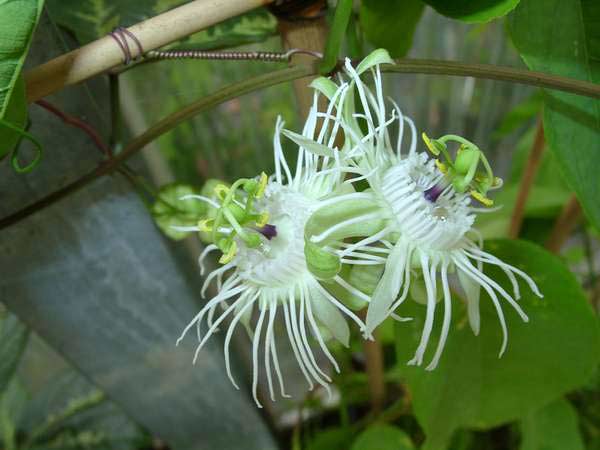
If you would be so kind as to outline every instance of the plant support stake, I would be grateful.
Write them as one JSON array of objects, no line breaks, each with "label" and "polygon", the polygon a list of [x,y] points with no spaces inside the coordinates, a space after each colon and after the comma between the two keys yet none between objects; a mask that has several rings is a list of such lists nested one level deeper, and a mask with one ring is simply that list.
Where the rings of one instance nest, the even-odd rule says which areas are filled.
[{"label": "plant support stake", "polygon": [[[269,3],[273,0],[195,0],[129,27],[122,36],[129,40],[133,58],[139,57],[139,49],[128,35],[133,33],[147,52],[179,40],[222,21]],[[108,35],[78,49],[62,55],[25,73],[27,98],[29,102],[34,102],[69,85],[81,82],[123,63],[123,50],[115,41],[113,36]]]}]

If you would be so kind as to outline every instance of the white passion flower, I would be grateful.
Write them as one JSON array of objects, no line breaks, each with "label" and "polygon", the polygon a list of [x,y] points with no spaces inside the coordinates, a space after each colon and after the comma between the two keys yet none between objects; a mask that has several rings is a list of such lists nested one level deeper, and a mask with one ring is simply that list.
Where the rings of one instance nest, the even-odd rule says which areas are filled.
[{"label": "white passion flower", "polygon": [[[194,195],[185,197],[206,202],[213,207],[211,216],[194,227],[177,227],[183,231],[211,232],[213,244],[207,246],[200,257],[201,271],[205,271],[202,262],[210,251],[220,250],[223,254],[219,262],[223,265],[209,274],[204,283],[202,296],[213,281],[217,282],[218,294],[209,300],[184,330],[178,342],[195,326],[199,343],[194,358],[194,363],[208,339],[230,318],[224,342],[224,351],[227,374],[234,386],[239,387],[231,374],[229,348],[233,332],[240,321],[249,327],[254,313],[255,324],[251,333],[253,369],[252,392],[256,404],[261,407],[257,394],[260,357],[263,361],[271,399],[275,399],[273,375],[277,377],[281,396],[287,397],[278,357],[274,327],[278,315],[282,315],[291,349],[311,390],[315,382],[330,392],[331,378],[318,364],[310,344],[311,336],[337,372],[339,367],[326,345],[322,328],[344,345],[348,346],[349,330],[345,316],[354,321],[365,332],[362,320],[320,284],[318,277],[331,278],[344,289],[356,294],[361,294],[336,274],[342,263],[338,257],[310,244],[305,246],[305,224],[312,213],[323,205],[335,203],[335,194],[349,187],[343,180],[341,153],[334,148],[334,140],[340,125],[339,117],[332,116],[333,101],[325,114],[328,118],[317,126],[317,105],[319,96],[317,92],[302,135],[283,130],[284,123],[278,118],[274,139],[275,174],[269,178],[264,174],[258,179],[240,179],[229,187],[218,185],[212,198]],[[285,160],[280,140],[281,133],[300,144],[294,175]],[[343,99],[346,91],[342,85],[334,100]],[[205,319],[209,330],[202,334],[201,325]]]},{"label": "white passion flower", "polygon": [[[374,82],[374,92],[361,80],[360,73],[347,59],[344,72],[350,78],[336,89],[351,85],[351,90],[337,107],[343,111],[342,124],[346,140],[343,152],[354,161],[355,171],[368,180],[369,189],[344,196],[346,201],[358,209],[360,204],[377,206],[377,213],[383,224],[378,231],[347,248],[348,252],[368,253],[373,246],[387,258],[383,274],[372,296],[366,318],[366,332],[370,333],[390,315],[399,320],[409,320],[396,315],[395,311],[410,295],[418,300],[420,291],[426,306],[426,317],[420,341],[410,365],[421,365],[432,332],[437,300],[443,298],[443,315],[441,333],[437,348],[427,370],[437,367],[447,338],[451,321],[451,295],[449,285],[449,275],[455,273],[466,297],[469,323],[476,336],[480,328],[479,301],[481,287],[485,290],[495,306],[503,334],[499,357],[507,348],[507,327],[501,303],[501,298],[512,306],[525,322],[529,319],[516,300],[520,297],[516,274],[525,281],[536,295],[543,297],[533,280],[521,270],[505,263],[482,249],[482,238],[473,226],[476,214],[483,209],[471,205],[472,196],[487,206],[492,205],[485,192],[501,185],[501,180],[494,177],[483,153],[472,143],[458,136],[448,135],[434,141],[422,135],[433,156],[444,158],[443,162],[417,150],[416,129],[411,119],[404,115],[393,101],[390,114],[386,109],[379,63],[392,62],[383,50],[367,57],[379,61],[371,70]],[[496,265],[504,272],[512,284],[513,296],[482,271],[484,264]],[[336,97],[335,82],[321,78],[314,83],[315,87],[331,98]],[[334,225],[337,229],[373,221],[373,213],[355,217]],[[448,142],[457,142],[460,146],[453,162],[447,147]],[[406,128],[411,132],[408,152],[401,151]],[[362,110],[359,114],[355,110],[355,92]],[[395,143],[390,130],[393,123],[397,132]],[[485,172],[477,171],[481,162]],[[312,236],[315,242],[320,236]]]}]

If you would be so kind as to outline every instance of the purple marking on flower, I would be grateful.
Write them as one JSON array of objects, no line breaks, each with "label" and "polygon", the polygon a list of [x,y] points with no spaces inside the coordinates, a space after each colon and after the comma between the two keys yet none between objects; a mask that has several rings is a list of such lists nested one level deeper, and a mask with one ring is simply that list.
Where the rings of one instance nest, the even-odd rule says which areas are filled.
[{"label": "purple marking on flower", "polygon": [[262,227],[255,229],[259,232],[269,240],[277,236],[277,230],[275,225],[267,224]]},{"label": "purple marking on flower", "polygon": [[429,201],[433,203],[435,203],[443,191],[443,187],[438,184],[437,184],[433,186],[424,191],[424,197]]}]

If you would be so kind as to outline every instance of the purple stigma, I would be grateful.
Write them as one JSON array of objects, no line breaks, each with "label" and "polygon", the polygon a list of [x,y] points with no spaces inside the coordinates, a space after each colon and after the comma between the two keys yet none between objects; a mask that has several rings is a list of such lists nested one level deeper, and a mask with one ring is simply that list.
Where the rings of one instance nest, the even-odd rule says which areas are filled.
[{"label": "purple stigma", "polygon": [[435,203],[443,191],[443,187],[438,184],[437,184],[433,186],[424,191],[424,197],[429,201],[433,203]]},{"label": "purple stigma", "polygon": [[256,230],[269,240],[277,236],[277,230],[275,225],[267,224],[262,227],[257,228]]}]

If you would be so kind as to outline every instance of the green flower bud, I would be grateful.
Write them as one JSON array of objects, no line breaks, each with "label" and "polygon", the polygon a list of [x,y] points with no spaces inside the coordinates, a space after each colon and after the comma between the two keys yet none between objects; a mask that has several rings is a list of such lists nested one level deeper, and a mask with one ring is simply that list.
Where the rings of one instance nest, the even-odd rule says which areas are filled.
[{"label": "green flower bud", "polygon": [[384,269],[385,265],[381,264],[382,265],[354,265],[351,269],[347,281],[365,294],[369,295],[373,294],[378,284]]},{"label": "green flower bud", "polygon": [[328,252],[317,245],[306,240],[304,250],[308,269],[318,280],[327,280],[331,279],[337,275],[341,268],[341,263],[339,257]]}]

